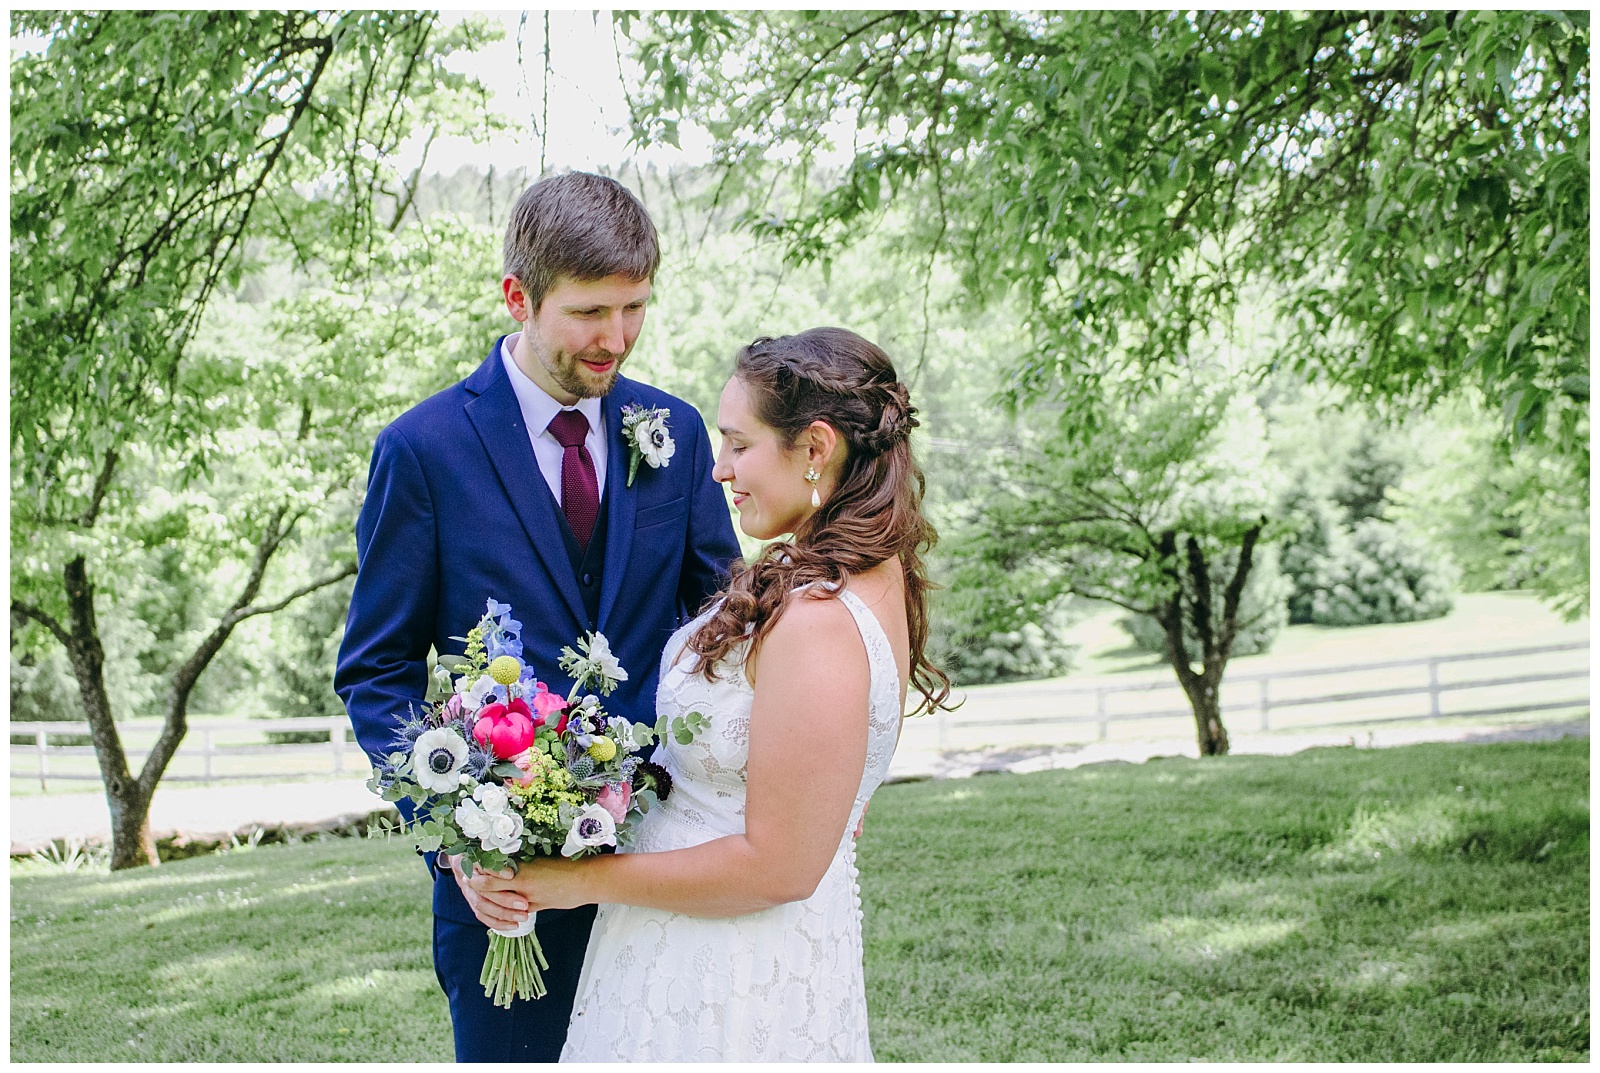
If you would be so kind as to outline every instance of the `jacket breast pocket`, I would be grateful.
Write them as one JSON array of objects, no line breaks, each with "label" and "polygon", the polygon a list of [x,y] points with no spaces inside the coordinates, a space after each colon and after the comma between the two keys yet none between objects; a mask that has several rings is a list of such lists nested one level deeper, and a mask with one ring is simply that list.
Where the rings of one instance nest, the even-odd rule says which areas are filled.
[{"label": "jacket breast pocket", "polygon": [[688,503],[684,496],[668,502],[641,509],[635,514],[635,531],[674,522],[681,523],[687,513]]}]

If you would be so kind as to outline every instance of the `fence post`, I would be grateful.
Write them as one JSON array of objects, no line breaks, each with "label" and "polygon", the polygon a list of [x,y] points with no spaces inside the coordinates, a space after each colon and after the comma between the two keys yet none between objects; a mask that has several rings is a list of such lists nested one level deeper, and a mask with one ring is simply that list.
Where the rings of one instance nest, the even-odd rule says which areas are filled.
[{"label": "fence post", "polygon": [[338,774],[343,773],[343,748],[345,740],[345,725],[341,723],[334,726],[330,732],[330,744],[333,755],[333,773]]},{"label": "fence post", "polygon": [[1264,732],[1269,731],[1269,712],[1270,708],[1269,689],[1270,678],[1262,677],[1259,681],[1259,700],[1258,704],[1260,713],[1260,730]]},{"label": "fence post", "polygon": [[937,737],[937,748],[941,753],[946,749],[947,741],[948,720],[949,716],[948,711],[942,709],[938,712]]},{"label": "fence post", "polygon": [[1429,658],[1429,668],[1430,715],[1436,717],[1441,715],[1440,699],[1441,689],[1439,678],[1439,662],[1437,658]]},{"label": "fence post", "polygon": [[1096,688],[1096,707],[1098,727],[1098,740],[1103,741],[1107,740],[1109,718],[1107,712],[1107,691],[1103,688]]},{"label": "fence post", "polygon": [[41,791],[47,790],[47,732],[41,729],[36,732],[35,736],[38,759],[38,775],[40,783]]},{"label": "fence post", "polygon": [[213,776],[213,733],[211,727],[203,727],[202,734],[203,778],[208,785]]}]

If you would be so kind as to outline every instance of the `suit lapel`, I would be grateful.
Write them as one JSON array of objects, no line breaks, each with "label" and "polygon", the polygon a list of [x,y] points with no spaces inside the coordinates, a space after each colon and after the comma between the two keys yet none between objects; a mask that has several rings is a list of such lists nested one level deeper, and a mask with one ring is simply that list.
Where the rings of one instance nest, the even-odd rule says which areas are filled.
[{"label": "suit lapel", "polygon": [[627,382],[620,379],[617,386],[603,398],[608,454],[605,499],[607,514],[607,539],[597,626],[604,633],[610,612],[616,600],[631,550],[637,505],[634,491],[626,486],[631,450],[622,435],[622,405],[638,401]]},{"label": "suit lapel", "polygon": [[498,341],[484,365],[466,382],[468,389],[479,394],[464,406],[520,522],[577,623],[585,622],[587,618],[561,535],[559,519],[552,514],[551,499],[535,483],[543,480],[514,390],[500,360],[500,345]]}]

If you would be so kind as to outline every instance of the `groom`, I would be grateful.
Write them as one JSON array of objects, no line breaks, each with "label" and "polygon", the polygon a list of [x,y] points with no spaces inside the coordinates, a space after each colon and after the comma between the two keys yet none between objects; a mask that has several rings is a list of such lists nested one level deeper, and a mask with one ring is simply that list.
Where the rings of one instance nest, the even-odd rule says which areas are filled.
[{"label": "groom", "polygon": [[[603,632],[629,676],[606,701],[611,712],[652,724],[661,651],[671,632],[717,590],[739,550],[722,491],[713,479],[709,438],[698,412],[683,401],[618,375],[643,325],[659,254],[656,232],[643,206],[619,183],[593,174],[571,173],[542,179],[520,196],[507,229],[502,286],[508,311],[523,329],[497,341],[476,373],[397,417],[377,438],[356,534],[359,566],[335,681],[361,746],[374,758],[390,751],[398,717],[426,694],[428,650],[456,654],[490,598],[509,604],[522,624],[526,657],[553,690],[565,694],[571,685],[555,666],[556,653],[589,629]],[[595,907],[539,913],[536,933],[549,962],[546,997],[495,1008],[479,981],[488,935],[473,909],[495,912],[462,883],[448,858],[426,854],[433,887],[435,974],[449,999],[458,1061],[555,1061],[561,1050]],[[621,411],[625,404],[662,409],[674,450],[659,469],[643,459],[629,487],[631,445],[624,440]]]}]

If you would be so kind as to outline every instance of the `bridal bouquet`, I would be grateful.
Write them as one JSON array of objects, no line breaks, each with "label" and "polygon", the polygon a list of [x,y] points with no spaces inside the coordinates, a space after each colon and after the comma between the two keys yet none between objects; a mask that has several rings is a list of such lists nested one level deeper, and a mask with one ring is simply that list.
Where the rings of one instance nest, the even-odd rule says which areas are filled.
[{"label": "bridal bouquet", "polygon": [[[409,830],[418,849],[456,855],[483,871],[496,871],[540,855],[585,856],[632,844],[638,819],[672,790],[668,771],[636,755],[667,732],[687,744],[706,724],[698,712],[650,727],[607,714],[600,701],[628,676],[601,633],[589,633],[559,653],[558,666],[575,681],[566,698],[550,692],[523,657],[520,623],[511,617],[510,606],[488,599],[486,614],[464,638],[464,656],[441,656],[420,714],[414,707],[402,722],[392,750],[376,765],[368,787],[390,802],[408,797],[417,807]],[[546,993],[540,970],[549,967],[533,931],[534,913],[511,931],[492,930],[481,981],[495,1004],[509,1008],[514,997],[539,998]]]}]

